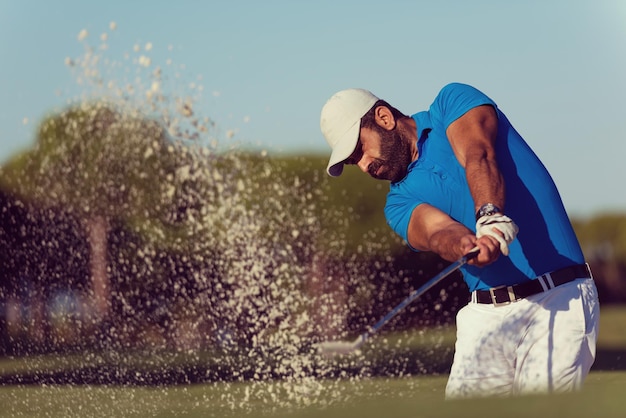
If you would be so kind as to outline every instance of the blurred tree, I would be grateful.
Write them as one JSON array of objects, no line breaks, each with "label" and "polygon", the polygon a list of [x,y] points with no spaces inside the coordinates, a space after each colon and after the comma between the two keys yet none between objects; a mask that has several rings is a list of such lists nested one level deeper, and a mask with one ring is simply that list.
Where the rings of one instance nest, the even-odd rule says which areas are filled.
[{"label": "blurred tree", "polygon": [[582,244],[585,255],[592,267],[596,281],[599,287],[602,302],[619,302],[623,303],[626,299],[626,282],[625,278],[626,270],[626,214],[610,213],[612,214],[602,214],[586,220],[574,220],[573,224],[577,235]]},{"label": "blurred tree", "polygon": [[596,260],[604,260],[615,259],[621,262],[626,262],[626,214],[601,214],[587,220],[576,220],[573,222],[577,235],[583,244],[586,256],[591,259]]},{"label": "blurred tree", "polygon": [[303,188],[307,187],[314,194],[315,214],[321,224],[321,231],[319,238],[321,247],[335,246],[344,248],[347,253],[369,255],[373,253],[380,255],[388,255],[406,251],[401,239],[387,226],[384,214],[384,205],[389,186],[388,184],[363,175],[356,167],[346,167],[341,177],[331,178],[325,173],[327,157],[316,155],[274,157],[283,166],[283,170],[293,178],[298,178]]},{"label": "blurred tree", "polygon": [[111,306],[110,283],[107,272],[107,239],[112,219],[122,218],[149,233],[162,234],[162,221],[171,210],[173,187],[166,179],[173,179],[175,168],[171,147],[162,126],[133,112],[121,112],[103,103],[86,103],[69,109],[45,119],[39,128],[34,149],[17,156],[2,168],[0,183],[4,190],[27,201],[45,207],[57,207],[81,219],[89,243],[91,282],[89,297],[98,322],[106,317]]}]

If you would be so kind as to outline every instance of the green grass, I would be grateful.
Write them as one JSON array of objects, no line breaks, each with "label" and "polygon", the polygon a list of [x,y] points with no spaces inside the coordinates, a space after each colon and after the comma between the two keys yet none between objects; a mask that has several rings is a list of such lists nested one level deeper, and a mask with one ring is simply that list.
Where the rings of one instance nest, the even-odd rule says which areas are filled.
[{"label": "green grass", "polygon": [[[0,387],[0,416],[5,417],[262,417],[273,418],[422,417],[500,418],[505,417],[562,417],[573,418],[584,417],[623,418],[626,414],[626,405],[623,400],[623,389],[626,384],[626,372],[598,372],[590,374],[583,392],[545,396],[529,396],[506,399],[477,399],[458,401],[443,401],[443,393],[446,376],[399,379],[373,379],[354,382],[322,382],[323,389],[315,391],[309,400],[304,396],[299,402],[287,400],[288,393],[282,383],[266,384],[260,386],[248,384],[219,384],[154,388],[68,386],[36,387]],[[313,404],[305,405],[309,401]]]},{"label": "green grass", "polygon": [[378,417],[427,417],[432,418],[441,417],[486,418],[519,417],[552,417],[573,418],[584,417],[623,418],[626,414],[626,406],[623,401],[623,386],[626,382],[626,372],[610,372],[606,373],[593,373],[589,376],[585,388],[582,392],[545,396],[526,396],[514,398],[502,398],[476,399],[457,401],[446,401],[442,399],[446,378],[422,378],[405,381],[395,380],[388,382],[371,381],[372,388],[384,385],[386,390],[370,397],[370,391],[366,390],[350,401],[323,410],[311,408],[287,416],[294,418],[322,418],[357,417],[361,418]]},{"label": "green grass", "polygon": [[[0,386],[0,417],[241,417],[288,418],[449,417],[478,418],[503,417],[574,418],[581,417],[626,418],[626,403],[623,398],[626,385],[626,371],[592,371],[582,392],[547,396],[529,396],[507,399],[477,399],[447,402],[443,400],[446,375],[397,378],[352,379],[317,381],[309,378],[295,384],[286,381],[251,383],[224,383],[154,387],[136,387],[72,385],[38,386]],[[92,366],[118,364],[138,371],[185,363],[219,361],[209,356],[161,355],[149,358],[136,353],[123,357],[48,356],[0,359],[0,375],[66,370],[87,365]],[[416,352],[426,349],[435,342],[441,350],[454,342],[453,330],[448,328],[406,335],[380,335],[367,348],[372,356],[386,356],[391,348]],[[623,306],[602,308],[598,347],[620,360],[626,352],[626,310]],[[610,357],[604,370],[612,370]]]}]

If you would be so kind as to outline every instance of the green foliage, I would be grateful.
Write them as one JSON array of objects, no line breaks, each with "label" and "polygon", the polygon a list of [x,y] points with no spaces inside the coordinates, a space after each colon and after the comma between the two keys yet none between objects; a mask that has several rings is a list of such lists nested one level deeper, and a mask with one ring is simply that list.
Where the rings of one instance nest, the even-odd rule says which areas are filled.
[{"label": "green foliage", "polygon": [[303,155],[299,156],[273,157],[281,165],[285,174],[297,180],[315,196],[315,213],[321,224],[320,239],[324,245],[342,247],[347,253],[368,255],[396,253],[407,249],[387,225],[384,216],[384,205],[389,186],[388,183],[373,179],[359,171],[356,167],[346,167],[340,177],[332,178],[326,172],[327,157],[318,155]]},{"label": "green foliage", "polygon": [[592,260],[626,262],[626,214],[614,213],[609,214],[602,214],[586,220],[574,220],[573,224],[577,235],[582,244],[586,256]]},{"label": "green foliage", "polygon": [[4,190],[30,201],[34,201],[47,206],[62,207],[85,217],[100,216],[107,218],[123,217],[148,219],[156,217],[163,212],[163,197],[168,191],[164,179],[173,174],[174,160],[163,130],[159,124],[133,114],[119,112],[105,105],[96,103],[70,108],[43,121],[38,130],[36,145],[34,149],[15,158],[3,167],[2,184]]}]

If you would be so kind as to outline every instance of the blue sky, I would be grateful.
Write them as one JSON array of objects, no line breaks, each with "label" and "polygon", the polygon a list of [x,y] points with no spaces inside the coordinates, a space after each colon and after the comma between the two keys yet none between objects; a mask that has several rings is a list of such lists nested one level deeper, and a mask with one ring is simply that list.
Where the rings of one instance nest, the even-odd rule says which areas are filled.
[{"label": "blue sky", "polygon": [[[233,130],[235,140],[274,152],[329,151],[319,129],[319,112],[326,99],[337,90],[350,87],[367,88],[408,114],[427,109],[441,87],[452,80],[473,84],[494,99],[548,167],[560,189],[569,213],[578,217],[610,211],[626,211],[626,153],[624,103],[626,91],[626,0],[530,0],[522,1],[472,0],[302,1],[196,1],[124,0],[94,1],[0,0],[0,162],[33,145],[36,124],[45,116],[85,93],[65,61],[84,55],[86,43],[96,47],[105,33],[108,49],[103,53],[110,62],[125,63],[124,54],[144,54],[171,79],[180,74],[180,85],[203,85],[194,109],[215,121],[222,133]],[[123,66],[111,67],[108,77],[135,76],[134,71]],[[78,41],[78,34],[87,29],[87,39]]]}]

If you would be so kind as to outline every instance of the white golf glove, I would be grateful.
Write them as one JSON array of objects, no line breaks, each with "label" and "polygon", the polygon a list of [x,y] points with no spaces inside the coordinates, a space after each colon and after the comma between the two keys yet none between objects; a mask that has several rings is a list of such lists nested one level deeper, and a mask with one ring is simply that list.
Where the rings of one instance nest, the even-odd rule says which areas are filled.
[{"label": "white golf glove", "polygon": [[[490,236],[499,241],[501,253],[508,257],[509,253],[509,249],[508,246],[515,238],[519,230],[516,224],[507,216],[499,214],[487,215],[479,218],[476,224],[476,237],[479,238],[483,236]],[[495,231],[495,228],[503,234],[501,235]]]}]

